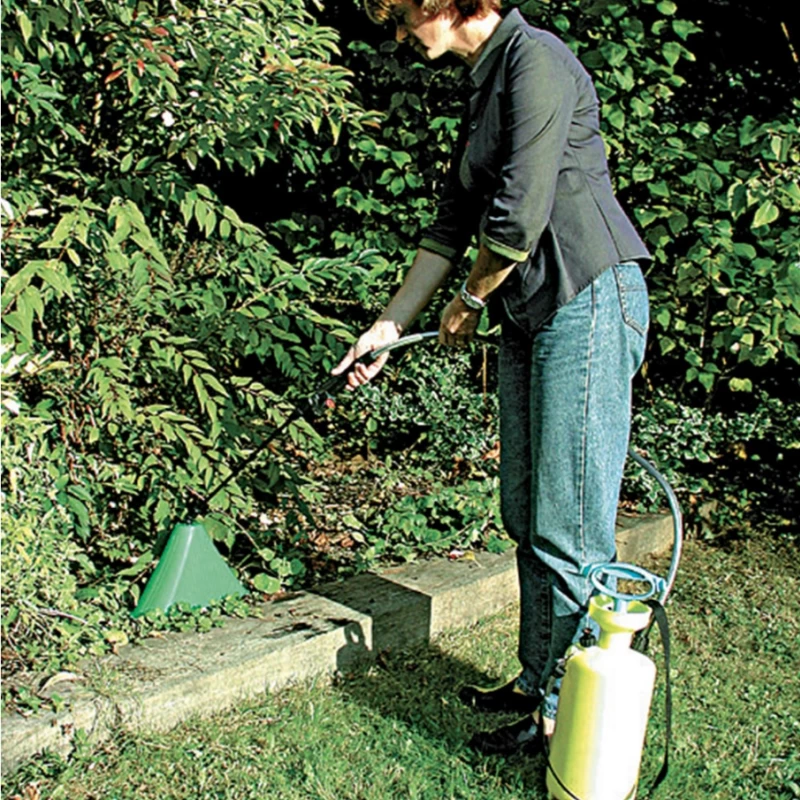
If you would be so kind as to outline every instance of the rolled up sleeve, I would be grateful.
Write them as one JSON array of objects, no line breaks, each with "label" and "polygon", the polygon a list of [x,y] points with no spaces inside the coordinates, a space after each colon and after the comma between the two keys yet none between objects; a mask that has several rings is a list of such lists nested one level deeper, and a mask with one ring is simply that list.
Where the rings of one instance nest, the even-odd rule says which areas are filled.
[{"label": "rolled up sleeve", "polygon": [[482,244],[499,255],[518,262],[525,261],[536,246],[551,216],[560,166],[566,145],[578,93],[573,76],[561,57],[539,41],[527,40],[509,62],[501,128],[508,144],[499,173],[497,188],[491,199],[480,238]]}]

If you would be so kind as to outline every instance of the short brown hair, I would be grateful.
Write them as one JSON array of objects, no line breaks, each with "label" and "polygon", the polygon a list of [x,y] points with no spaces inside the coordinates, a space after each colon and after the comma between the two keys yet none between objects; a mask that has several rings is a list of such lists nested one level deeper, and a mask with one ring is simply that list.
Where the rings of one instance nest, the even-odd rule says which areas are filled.
[{"label": "short brown hair", "polygon": [[[484,17],[492,11],[500,10],[501,0],[412,0],[420,9],[430,16],[434,16],[450,6],[454,6],[464,19],[475,16]],[[372,21],[378,24],[383,24],[389,20],[396,8],[402,4],[403,0],[364,0],[364,6],[367,14]]]}]

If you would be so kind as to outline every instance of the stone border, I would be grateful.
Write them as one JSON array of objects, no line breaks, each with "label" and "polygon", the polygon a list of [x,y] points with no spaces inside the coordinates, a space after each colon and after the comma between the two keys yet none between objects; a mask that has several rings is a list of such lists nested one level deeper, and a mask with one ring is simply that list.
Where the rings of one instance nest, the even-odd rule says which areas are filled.
[{"label": "stone border", "polygon": [[[208,715],[230,708],[239,701],[316,676],[347,670],[389,648],[395,651],[423,644],[445,631],[471,625],[519,600],[514,551],[501,555],[478,553],[454,560],[438,559],[356,576],[348,581],[323,585],[311,593],[297,593],[260,605],[254,616],[226,621],[224,626],[205,633],[171,634],[123,647],[117,655],[93,660],[87,674],[47,686],[65,699],[68,710],[44,713],[27,718],[16,715],[2,716],[2,774],[46,750],[68,755],[76,730],[84,731],[95,746],[117,731],[169,730],[191,717]],[[632,561],[667,551],[674,540],[670,515],[652,516],[620,519],[617,538],[619,560]],[[93,689],[80,685],[89,679]]]}]

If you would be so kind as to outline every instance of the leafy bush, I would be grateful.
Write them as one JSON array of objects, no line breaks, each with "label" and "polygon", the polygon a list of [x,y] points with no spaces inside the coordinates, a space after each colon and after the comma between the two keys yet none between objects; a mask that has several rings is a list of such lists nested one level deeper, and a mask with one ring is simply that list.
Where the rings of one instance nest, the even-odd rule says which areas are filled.
[{"label": "leafy bush", "polygon": [[[5,2],[3,75],[4,423],[4,580],[5,633],[30,660],[37,654],[24,635],[26,609],[54,608],[58,622],[47,634],[69,638],[130,608],[170,526],[186,514],[191,496],[205,496],[287,413],[286,386],[327,368],[344,330],[317,310],[327,286],[370,271],[377,257],[369,253],[286,262],[262,231],[244,221],[199,179],[213,168],[235,164],[248,171],[271,160],[297,172],[317,169],[325,155],[303,132],[333,145],[346,123],[356,132],[373,119],[350,100],[348,72],[329,63],[336,50],[336,32],[318,25],[299,2],[174,3],[166,13],[139,2]],[[255,515],[252,486],[236,482],[215,499],[208,529],[229,550]],[[262,494],[303,490],[286,459],[275,455],[256,480]],[[257,586],[278,587],[280,579],[257,557],[252,570]],[[315,434],[302,420],[289,433],[301,445]],[[24,580],[13,579],[25,562],[30,568]]]},{"label": "leafy bush", "polygon": [[[668,390],[656,392],[652,402],[635,412],[633,427],[633,441],[635,448],[654,461],[675,491],[683,510],[689,530],[708,538],[750,531],[756,526],[767,527],[780,535],[796,536],[796,522],[800,513],[800,486],[787,476],[796,476],[800,467],[800,419],[790,406],[762,392],[750,410],[714,411],[683,404]],[[643,469],[629,461],[623,486],[623,497],[641,511],[653,511],[664,505],[663,491]]]},{"label": "leafy bush", "polygon": [[497,534],[500,527],[496,480],[490,481],[467,481],[457,486],[432,486],[429,493],[421,497],[406,495],[371,521],[371,532],[364,537],[376,558],[384,554],[411,560],[422,554],[441,553],[461,548],[469,548],[477,542],[486,542],[490,548],[499,551],[510,546],[510,542]]},{"label": "leafy bush", "polygon": [[740,122],[721,126],[713,133],[708,123],[663,127],[664,141],[643,180],[649,179],[650,204],[637,210],[638,218],[661,263],[672,263],[672,268],[654,273],[655,330],[661,355],[683,359],[686,383],[698,382],[709,392],[722,383],[734,391],[753,391],[752,368],[783,364],[788,360],[800,363],[800,245],[796,233],[800,226],[800,134],[797,124],[786,119],[762,125],[749,117]]},{"label": "leafy bush", "polygon": [[437,347],[418,348],[415,352],[388,367],[383,380],[366,386],[355,399],[358,417],[363,425],[361,438],[377,456],[402,453],[405,463],[433,468],[447,468],[457,461],[475,464],[497,444],[498,403],[496,393],[482,386],[484,368],[483,359],[495,361],[488,345],[484,345],[471,357],[446,352]]}]

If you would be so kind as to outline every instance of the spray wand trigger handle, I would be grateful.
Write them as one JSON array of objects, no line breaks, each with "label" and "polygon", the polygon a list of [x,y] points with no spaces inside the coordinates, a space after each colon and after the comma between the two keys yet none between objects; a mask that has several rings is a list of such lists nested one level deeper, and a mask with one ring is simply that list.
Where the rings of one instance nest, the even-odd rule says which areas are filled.
[{"label": "spray wand trigger handle", "polygon": [[318,416],[322,415],[326,409],[331,410],[336,407],[335,395],[346,386],[348,373],[357,365],[362,364],[369,365],[376,360],[373,351],[364,354],[350,364],[347,370],[337,375],[330,375],[309,398],[308,402],[314,414]]},{"label": "spray wand trigger handle", "polygon": [[316,414],[322,414],[326,408],[335,408],[335,400],[333,395],[342,389],[346,384],[347,376],[353,368],[360,364],[367,366],[372,364],[385,354],[395,349],[409,346],[433,338],[438,338],[438,330],[407,335],[385,345],[364,353],[354,360],[342,374],[330,376],[309,399],[308,403]]}]

